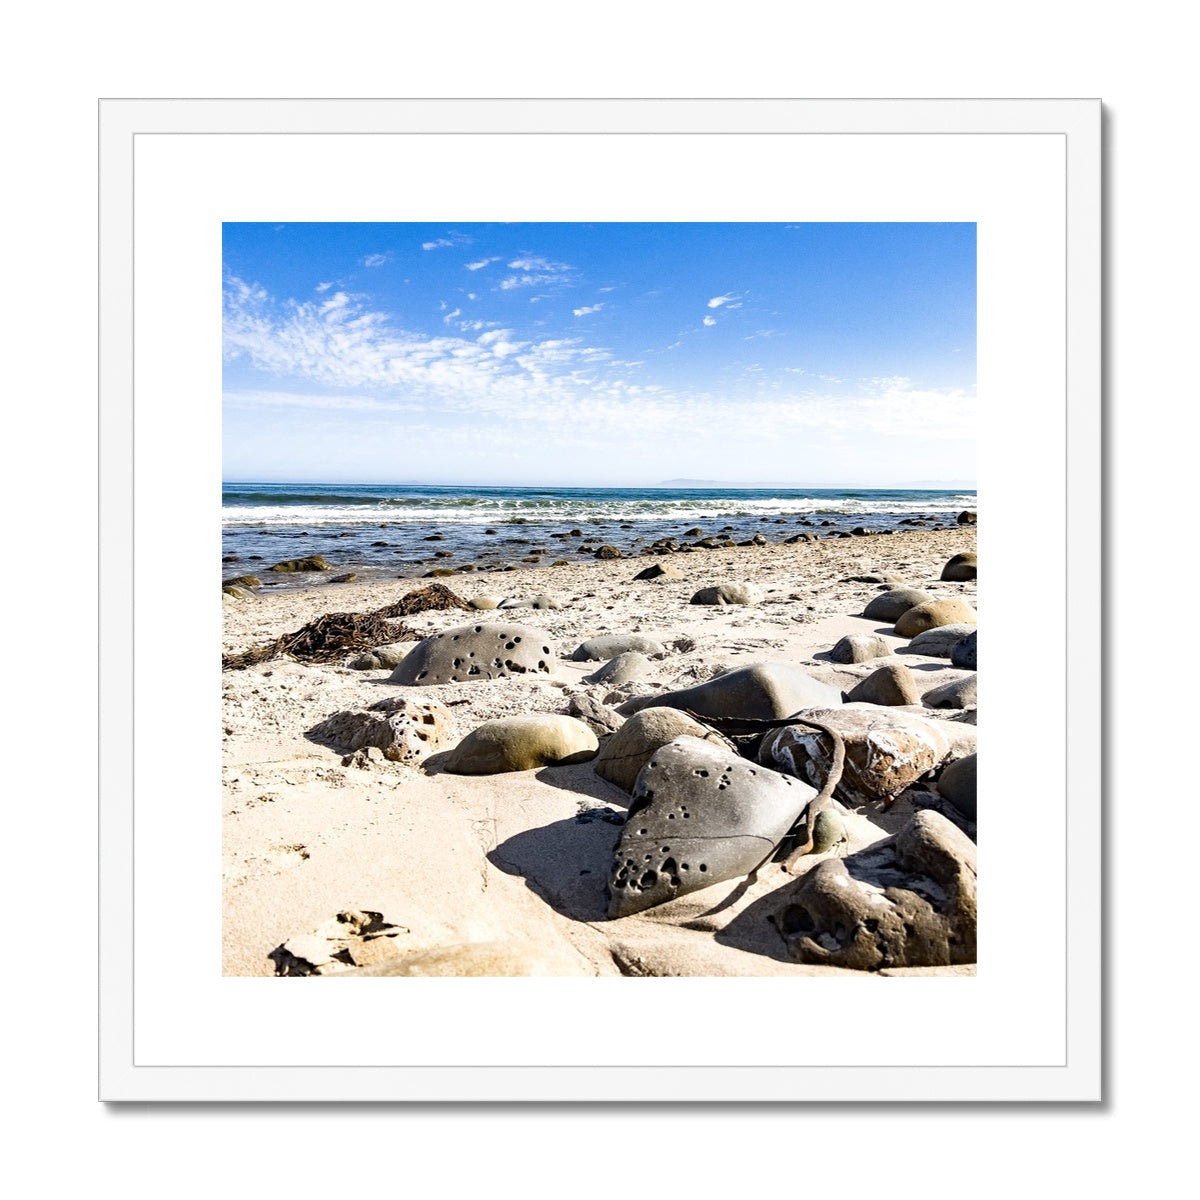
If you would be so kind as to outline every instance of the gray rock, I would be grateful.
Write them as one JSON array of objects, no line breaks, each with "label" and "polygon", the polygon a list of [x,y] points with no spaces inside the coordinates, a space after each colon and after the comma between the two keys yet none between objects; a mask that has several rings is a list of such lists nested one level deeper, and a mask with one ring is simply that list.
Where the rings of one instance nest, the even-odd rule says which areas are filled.
[{"label": "gray rock", "polygon": [[955,644],[972,631],[976,627],[967,623],[957,623],[928,629],[910,640],[907,650],[930,657],[950,658]]},{"label": "gray rock", "polygon": [[748,605],[761,603],[764,597],[760,588],[751,583],[725,583],[712,587],[702,588],[692,596],[690,603],[700,605]]},{"label": "gray rock", "polygon": [[609,881],[609,919],[622,918],[714,884],[749,874],[770,857],[816,792],[801,782],[749,762],[732,753],[692,737],[679,737],[656,751],[637,777],[627,819],[616,846]]},{"label": "gray rock", "polygon": [[644,655],[665,655],[665,649],[660,643],[644,636],[632,634],[598,636],[582,643],[572,654],[572,661],[608,661],[626,652],[635,651]]},{"label": "gray rock", "polygon": [[270,571],[284,573],[328,571],[334,569],[332,565],[319,554],[305,557],[279,562],[268,568]]},{"label": "gray rock", "polygon": [[413,643],[395,643],[376,647],[349,660],[346,665],[352,669],[363,670],[394,669],[403,660],[412,647]]},{"label": "gray rock", "polygon": [[[844,741],[845,757],[842,776],[833,794],[835,799],[849,807],[879,802],[888,803],[927,772],[937,767],[948,754],[948,741],[934,721],[893,710],[848,705],[834,710],[808,710],[798,716],[815,719],[837,731]],[[759,745],[758,758],[760,763],[794,776],[816,787],[823,788],[834,760],[833,740],[826,734],[798,724],[769,732]]]},{"label": "gray rock", "polygon": [[679,710],[667,707],[650,706],[626,720],[601,749],[593,765],[596,774],[627,791],[632,791],[638,774],[656,751],[678,737],[689,736],[709,742],[730,753],[736,753],[735,747],[725,738]]},{"label": "gray rock", "polygon": [[443,769],[452,774],[482,775],[530,770],[553,764],[572,764],[586,761],[593,757],[598,747],[597,735],[585,724],[574,718],[558,714],[542,713],[502,718],[486,722],[467,735],[449,754]]},{"label": "gray rock", "polygon": [[620,707],[628,715],[652,704],[694,712],[700,717],[739,717],[754,720],[777,720],[809,707],[830,707],[842,704],[841,691],[818,681],[797,666],[770,661],[756,663],[734,670],[692,687],[633,699]]},{"label": "gray rock", "polygon": [[977,706],[977,675],[971,676],[946,683],[933,688],[923,694],[922,701],[926,706],[934,708],[944,708],[965,709]]},{"label": "gray rock", "polygon": [[957,596],[943,599],[926,601],[913,606],[905,612],[896,620],[894,631],[897,636],[912,638],[925,631],[943,626],[960,623],[978,625],[977,614],[970,604]]},{"label": "gray rock", "polygon": [[977,580],[977,555],[973,552],[955,554],[943,567],[940,577],[942,581],[962,582]]},{"label": "gray rock", "polygon": [[884,638],[877,634],[852,634],[842,638],[830,651],[830,658],[833,662],[841,664],[859,663],[891,654],[891,648]]},{"label": "gray rock", "polygon": [[491,623],[456,627],[431,636],[416,644],[389,678],[389,682],[408,686],[419,684],[426,686],[452,682],[488,680],[533,672],[550,673],[555,655],[553,645],[543,631],[517,624]]},{"label": "gray rock", "polygon": [[948,801],[964,816],[974,822],[977,818],[977,754],[971,754],[946,766],[938,779],[937,788],[942,797]]},{"label": "gray rock", "polygon": [[685,578],[684,572],[676,567],[668,565],[654,564],[635,575],[634,580],[653,580],[657,579],[666,581],[681,580]]},{"label": "gray rock", "polygon": [[977,631],[973,631],[960,639],[952,648],[950,656],[952,664],[955,668],[977,670]]},{"label": "gray rock", "polygon": [[653,670],[653,664],[645,655],[637,651],[626,651],[609,660],[599,669],[584,679],[588,683],[606,683],[613,687],[643,678]]},{"label": "gray rock", "polygon": [[506,610],[516,608],[531,608],[539,610],[555,610],[561,608],[561,603],[553,596],[546,594],[540,594],[534,598],[512,599],[505,599],[499,605],[499,609]]},{"label": "gray rock", "polygon": [[235,600],[253,600],[257,598],[256,593],[248,588],[235,585],[227,585],[222,588],[223,597]]},{"label": "gray rock", "polygon": [[891,589],[875,597],[864,608],[862,615],[865,618],[893,623],[912,607],[933,600],[932,596],[925,592],[910,588]]},{"label": "gray rock", "polygon": [[627,719],[607,705],[603,704],[584,694],[575,694],[568,699],[568,714],[586,724],[599,737],[604,737],[620,729]]},{"label": "gray rock", "polygon": [[820,861],[798,881],[779,890],[773,921],[793,961],[871,971],[897,967],[944,966],[975,962],[977,936],[977,861],[975,845],[942,814],[922,809],[897,834],[844,859],[833,857]]},{"label": "gray rock", "polygon": [[336,747],[345,753],[370,748],[377,748],[386,759],[406,765],[415,765],[450,739],[451,716],[448,710],[440,704],[409,697],[390,697],[374,703],[368,710],[346,710],[333,714],[309,731],[309,736]]},{"label": "gray rock", "polygon": [[478,610],[494,610],[500,607],[503,602],[500,598],[486,595],[481,595],[473,598],[469,602],[472,608]]},{"label": "gray rock", "polygon": [[882,706],[901,706],[921,703],[921,695],[912,671],[902,663],[891,663],[877,669],[846,693],[845,698],[847,702],[859,702]]}]

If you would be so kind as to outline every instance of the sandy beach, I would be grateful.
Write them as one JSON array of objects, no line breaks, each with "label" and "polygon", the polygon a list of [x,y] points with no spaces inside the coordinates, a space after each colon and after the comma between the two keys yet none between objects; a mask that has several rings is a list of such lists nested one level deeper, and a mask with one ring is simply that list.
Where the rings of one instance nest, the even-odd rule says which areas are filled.
[{"label": "sandy beach", "polygon": [[[840,839],[830,850],[804,855],[789,873],[773,860],[749,876],[728,879],[614,920],[609,917],[610,869],[632,795],[596,772],[596,759],[477,775],[446,770],[456,745],[485,723],[514,716],[619,711],[626,717],[656,694],[691,687],[754,663],[786,664],[845,694],[882,668],[903,667],[917,694],[867,711],[914,714],[941,734],[938,770],[975,752],[974,696],[946,703],[935,689],[975,674],[951,665],[948,655],[920,653],[886,621],[861,615],[872,599],[903,586],[975,607],[976,582],[941,579],[947,561],[977,548],[973,524],[954,528],[582,561],[551,567],[440,578],[467,604],[478,598],[549,605],[476,611],[434,609],[403,618],[410,640],[499,619],[541,631],[551,651],[545,671],[424,686],[389,683],[393,668],[353,669],[354,651],[333,662],[302,662],[283,656],[223,673],[223,972],[243,977],[282,974],[799,975],[841,972],[845,967],[796,959],[778,924],[780,901],[825,859],[856,860],[909,825],[919,812],[974,839],[975,825],[938,793],[935,769],[885,803],[838,804]],[[367,613],[394,603],[429,580],[330,583],[322,572],[307,587],[224,600],[224,654],[242,654],[330,613]],[[442,741],[416,765],[390,760],[377,749],[349,752],[312,733],[326,719],[397,696],[441,707]],[[641,676],[623,684],[588,680],[605,663],[572,658],[585,640],[635,634],[661,646]],[[833,662],[829,652],[843,637],[880,635],[891,654],[856,662]],[[762,598],[753,604],[692,604],[701,589],[732,583],[752,585]],[[882,965],[878,973],[974,973],[971,961],[918,967]],[[678,578],[634,579],[655,564],[671,567]],[[609,733],[599,727],[601,757]]]}]

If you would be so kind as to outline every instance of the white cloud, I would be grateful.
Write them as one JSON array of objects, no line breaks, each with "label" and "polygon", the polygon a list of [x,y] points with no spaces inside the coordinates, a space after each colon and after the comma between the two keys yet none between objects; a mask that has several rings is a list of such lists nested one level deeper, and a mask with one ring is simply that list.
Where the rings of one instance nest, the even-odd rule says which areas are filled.
[{"label": "white cloud", "polygon": [[714,297],[708,300],[707,307],[712,308],[717,308],[740,299],[737,295],[730,294]]},{"label": "white cloud", "polygon": [[332,286],[332,282],[320,282],[315,287],[315,291],[322,293],[328,290]]},{"label": "white cloud", "polygon": [[552,262],[542,257],[526,257],[510,261],[507,265],[512,270],[534,272],[551,272],[555,273],[570,270],[570,267],[566,264]]},{"label": "white cloud", "polygon": [[499,256],[489,257],[470,263],[466,264],[466,269],[472,271],[476,271],[485,267],[494,262],[499,261]]},{"label": "white cloud", "polygon": [[444,238],[433,241],[423,242],[422,249],[427,251],[439,248],[445,248],[452,247],[455,243],[452,241]]},{"label": "white cloud", "polygon": [[373,253],[364,257],[363,261],[363,265],[369,268],[377,268],[387,263],[390,259],[390,255],[386,253]]},{"label": "white cloud", "polygon": [[716,319],[710,315],[706,315],[703,319],[703,324],[706,326],[712,326],[716,324]]},{"label": "white cloud", "polygon": [[448,324],[461,314],[461,309],[457,308],[443,316],[443,322]]},{"label": "white cloud", "polygon": [[577,317],[588,315],[600,311],[603,307],[603,302],[593,305],[574,309],[573,314]]}]

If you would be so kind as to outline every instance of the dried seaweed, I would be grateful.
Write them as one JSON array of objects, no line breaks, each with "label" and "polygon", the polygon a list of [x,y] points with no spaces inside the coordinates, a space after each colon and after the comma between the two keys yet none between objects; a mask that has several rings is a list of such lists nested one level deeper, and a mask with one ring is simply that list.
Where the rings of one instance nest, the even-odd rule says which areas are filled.
[{"label": "dried seaweed", "polygon": [[374,615],[387,618],[409,616],[423,611],[453,609],[470,610],[471,606],[464,601],[443,584],[434,583],[408,593],[398,601],[376,611]]}]

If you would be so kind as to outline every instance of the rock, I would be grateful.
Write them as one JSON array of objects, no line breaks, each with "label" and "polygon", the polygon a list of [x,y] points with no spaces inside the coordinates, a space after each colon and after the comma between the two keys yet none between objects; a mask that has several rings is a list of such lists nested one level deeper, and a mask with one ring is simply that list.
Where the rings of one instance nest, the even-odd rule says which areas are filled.
[{"label": "rock", "polygon": [[950,656],[952,664],[955,668],[977,670],[977,632],[973,631],[960,639],[952,648]]},{"label": "rock", "polygon": [[452,682],[489,680],[533,672],[550,673],[556,652],[544,631],[517,624],[492,623],[456,627],[431,636],[416,644],[389,678],[389,682],[406,686],[420,684],[427,686]]},{"label": "rock", "polygon": [[764,598],[761,589],[751,583],[725,583],[712,587],[702,588],[692,596],[690,603],[700,605],[743,605],[760,603]]},{"label": "rock", "polygon": [[257,577],[253,575],[244,575],[228,579],[223,581],[223,588],[232,587],[237,587],[249,589],[257,589],[262,587],[262,581]]},{"label": "rock", "polygon": [[730,753],[736,753],[736,747],[721,735],[675,708],[651,706],[643,709],[625,721],[602,748],[593,765],[596,774],[628,792],[632,791],[638,774],[656,751],[678,737],[688,736],[709,742]]},{"label": "rock", "polygon": [[894,663],[880,667],[845,694],[846,702],[859,702],[882,706],[901,706],[921,703],[921,695],[912,671],[902,663]]},{"label": "rock", "polygon": [[705,531],[699,527],[692,527],[684,532],[683,537],[705,537]]},{"label": "rock", "polygon": [[693,737],[679,737],[656,751],[638,775],[626,821],[615,849],[609,881],[609,919],[625,917],[725,880],[747,875],[769,859],[816,792],[799,781],[750,763],[735,754]]},{"label": "rock", "polygon": [[949,764],[944,768],[937,782],[937,788],[940,795],[951,804],[964,816],[974,822],[977,818],[977,754],[972,754]]},{"label": "rock", "polygon": [[865,607],[862,614],[864,618],[895,623],[911,607],[934,600],[932,596],[918,589],[900,588],[887,591],[873,598]]},{"label": "rock", "polygon": [[977,675],[972,675],[965,678],[952,681],[935,687],[924,693],[922,701],[925,705],[934,708],[948,708],[963,709],[977,706]]},{"label": "rock", "polygon": [[398,665],[412,648],[413,643],[395,643],[373,648],[347,661],[346,666],[355,670],[393,669]]},{"label": "rock", "polygon": [[641,679],[652,671],[653,665],[645,655],[637,651],[626,651],[611,659],[595,672],[584,679],[588,683],[605,683],[615,687],[625,683]]},{"label": "rock", "polygon": [[852,634],[844,637],[830,650],[830,661],[841,664],[859,663],[891,654],[891,648],[884,638],[877,634]]},{"label": "rock", "polygon": [[232,600],[252,600],[257,599],[256,593],[245,587],[225,585],[222,589],[223,597]]},{"label": "rock", "polygon": [[748,665],[689,688],[637,698],[622,706],[618,711],[635,712],[651,704],[694,712],[700,717],[737,717],[754,720],[776,720],[814,706],[832,707],[843,703],[840,690],[817,681],[800,668],[789,664],[768,661]]},{"label": "rock", "polygon": [[616,559],[622,557],[622,553],[617,547],[610,545],[602,545],[596,550],[594,555],[597,559],[606,560]]},{"label": "rock", "polygon": [[708,536],[694,543],[694,547],[706,549],[713,549],[729,547],[735,545],[730,539],[712,536]]},{"label": "rock", "polygon": [[655,564],[636,574],[633,580],[650,580],[657,579],[669,581],[674,580],[681,580],[685,578],[684,572],[673,566],[664,566],[660,564]]},{"label": "rock", "polygon": [[493,610],[499,608],[502,603],[501,599],[493,596],[485,595],[477,596],[470,600],[470,607],[476,610]]},{"label": "rock", "polygon": [[644,655],[661,655],[666,653],[665,648],[658,642],[644,636],[633,634],[601,635],[586,641],[576,648],[571,657],[573,661],[608,661],[626,652],[635,651]]},{"label": "rock", "polygon": [[335,713],[308,731],[311,738],[333,745],[344,753],[371,747],[379,749],[387,760],[406,765],[415,765],[451,739],[451,719],[449,711],[440,704],[415,698],[389,697],[375,703],[365,710],[348,710]]},{"label": "rock", "polygon": [[939,626],[919,634],[910,640],[907,650],[930,657],[950,658],[954,645],[973,630],[973,626],[966,623],[956,623],[951,625]]},{"label": "rock", "polygon": [[335,569],[320,555],[313,555],[307,557],[288,560],[276,563],[268,569],[274,572],[288,573],[293,572],[308,572],[327,571]]},{"label": "rock", "polygon": [[[949,744],[935,722],[910,714],[866,706],[847,706],[829,710],[810,709],[797,715],[813,719],[834,728],[844,740],[845,758],[842,776],[833,794],[835,799],[849,807],[889,801],[925,774],[938,766],[948,754]],[[768,732],[759,746],[758,762],[822,788],[833,764],[834,749],[831,737],[800,724]]]},{"label": "rock", "polygon": [[833,857],[821,860],[798,881],[781,889],[772,919],[793,961],[872,971],[897,967],[944,966],[976,962],[976,852],[974,844],[944,816],[931,810],[921,810],[897,834],[844,859]]},{"label": "rock", "polygon": [[950,581],[957,582],[977,580],[977,555],[973,552],[955,554],[944,566],[940,576],[941,581]]},{"label": "rock", "polygon": [[459,572],[455,570],[444,568],[436,568],[424,573],[423,578],[443,578],[457,575]]},{"label": "rock", "polygon": [[549,765],[578,763],[592,759],[598,748],[598,737],[586,724],[574,718],[558,714],[541,713],[501,718],[486,722],[471,732],[451,751],[444,764],[444,771],[455,774],[482,775],[531,770]]},{"label": "rock", "polygon": [[357,573],[349,572],[332,577],[329,582],[336,584],[353,582],[358,578]]},{"label": "rock", "polygon": [[620,729],[627,719],[607,705],[603,704],[584,694],[576,694],[569,697],[567,714],[585,723],[599,737],[604,737]]},{"label": "rock", "polygon": [[977,525],[977,513],[970,511],[963,511],[958,514],[956,522],[960,525]]},{"label": "rock", "polygon": [[977,625],[977,613],[965,600],[955,597],[923,602],[911,607],[896,620],[894,632],[897,636],[911,638],[927,630],[942,626],[960,623]]}]

